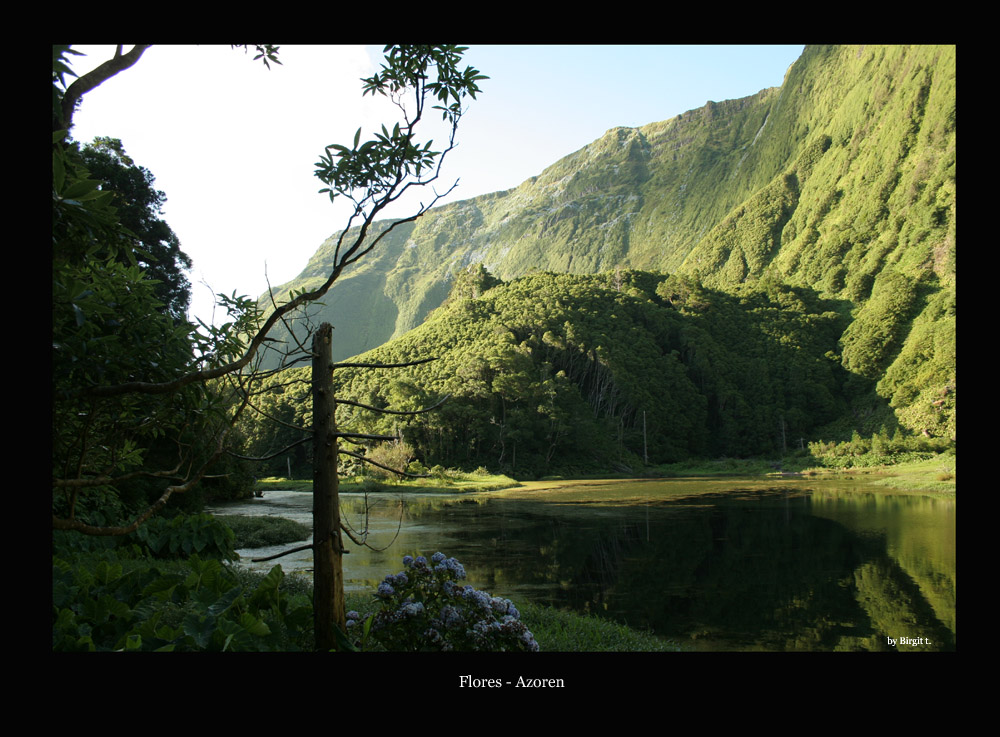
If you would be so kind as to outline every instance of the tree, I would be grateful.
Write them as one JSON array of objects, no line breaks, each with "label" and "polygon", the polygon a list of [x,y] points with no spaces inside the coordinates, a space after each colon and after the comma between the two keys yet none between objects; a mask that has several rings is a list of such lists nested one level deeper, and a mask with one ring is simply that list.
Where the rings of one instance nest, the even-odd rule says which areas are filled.
[{"label": "tree", "polygon": [[149,170],[134,163],[119,139],[100,137],[81,148],[82,160],[89,172],[103,182],[102,189],[114,192],[112,203],[117,210],[120,223],[137,237],[137,262],[149,278],[157,280],[156,296],[164,303],[164,309],[178,323],[187,319],[187,310],[190,302],[191,286],[185,273],[192,265],[190,257],[182,251],[179,239],[167,223],[161,219],[162,209],[167,199],[164,193],[154,188],[155,178]]},{"label": "tree", "polygon": [[[388,46],[381,71],[364,81],[363,94],[389,96],[402,111],[402,120],[362,143],[360,128],[351,146],[330,144],[321,155],[315,172],[331,201],[342,196],[355,206],[338,242],[332,271],[320,287],[294,294],[264,314],[249,297],[217,295],[233,320],[221,327],[203,325],[199,333],[158,313],[152,284],[138,264],[132,240],[112,204],[112,192],[103,190],[65,139],[75,108],[85,93],[137,62],[145,46],[123,54],[120,45],[113,59],[66,87],[69,47],[53,47],[53,218],[54,352],[57,356],[53,424],[62,436],[55,450],[53,527],[97,535],[122,535],[135,529],[164,506],[172,495],[192,490],[226,450],[226,440],[238,416],[251,404],[261,352],[268,347],[270,329],[321,297],[333,286],[345,268],[367,255],[394,227],[420,217],[455,186],[434,195],[413,214],[375,230],[375,218],[407,192],[436,183],[445,156],[453,147],[466,96],[475,98],[482,75],[471,66],[459,71],[463,46]],[[329,392],[314,402],[314,441],[323,452],[314,452],[314,480],[323,508],[316,523],[317,579],[326,593],[342,552],[336,506],[338,438],[343,435],[316,418],[319,405],[333,405],[332,392],[322,388],[334,367],[328,358],[329,326],[321,326],[310,348],[303,343],[282,348],[286,366],[305,356],[313,360],[314,394]],[[160,495],[127,523],[105,524],[100,513],[88,519],[78,513],[85,495],[114,499],[116,485],[137,477],[160,481]],[[430,103],[450,126],[450,138],[441,152],[417,141],[417,131]],[[143,441],[170,434],[177,447],[177,464],[170,468],[146,468]],[[316,631],[319,648],[333,646],[330,624],[343,624],[343,614],[333,611]],[[259,58],[276,62],[277,46],[257,46]],[[322,594],[316,600],[325,609],[333,595]],[[199,443],[190,442],[192,427],[198,429]],[[137,353],[129,340],[139,341],[143,350]]]}]

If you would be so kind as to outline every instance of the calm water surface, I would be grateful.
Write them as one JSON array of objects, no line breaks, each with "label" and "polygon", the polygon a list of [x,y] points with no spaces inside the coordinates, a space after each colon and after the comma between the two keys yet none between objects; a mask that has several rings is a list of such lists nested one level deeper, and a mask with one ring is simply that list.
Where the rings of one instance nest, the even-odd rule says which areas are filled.
[{"label": "calm water surface", "polygon": [[[469,494],[377,494],[368,496],[369,543],[387,550],[375,551],[353,546],[343,562],[349,590],[372,590],[385,575],[402,570],[401,556],[442,552],[463,562],[473,585],[495,594],[594,614],[653,631],[696,650],[903,651],[956,650],[955,498],[900,494],[848,482],[743,479],[705,480],[578,481],[555,488]],[[264,498],[211,510],[223,514],[275,514],[311,524],[311,494],[298,492],[267,492]],[[345,520],[359,530],[364,526],[366,499],[346,493],[341,497]],[[312,566],[309,551],[272,562],[248,565],[265,570],[279,562],[286,572],[308,573]],[[239,552],[246,559],[279,551],[283,547]]]}]

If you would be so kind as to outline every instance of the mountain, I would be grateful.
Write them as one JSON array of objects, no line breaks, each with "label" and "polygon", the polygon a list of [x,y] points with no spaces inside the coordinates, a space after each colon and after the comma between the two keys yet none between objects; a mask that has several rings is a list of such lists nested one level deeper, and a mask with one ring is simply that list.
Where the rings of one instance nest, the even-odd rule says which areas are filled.
[{"label": "mountain", "polygon": [[[416,456],[429,466],[501,468],[516,474],[577,473],[700,457],[779,455],[799,448],[821,427],[837,420],[845,411],[843,386],[849,372],[829,356],[843,329],[843,317],[807,289],[789,287],[771,279],[737,290],[738,294],[703,288],[690,279],[653,272],[620,269],[596,275],[537,273],[501,283],[478,265],[456,277],[449,299],[420,326],[361,356],[364,363],[411,365],[389,369],[343,367],[333,372],[337,396],[363,405],[340,404],[337,427],[346,432],[382,435],[401,433]],[[293,428],[310,422],[308,367],[275,374],[258,392],[260,410],[283,423],[249,422],[240,429],[253,444],[249,454],[264,456],[274,448],[292,446],[297,438]],[[445,395],[449,399],[433,412],[407,416],[370,412],[365,406],[410,411],[438,404]],[[308,446],[302,446],[291,455],[295,469],[308,469]],[[286,459],[277,456],[265,472],[280,472]],[[433,356],[436,360],[415,365],[411,362]]]},{"label": "mountain", "polygon": [[[334,323],[336,359],[371,349],[418,326],[447,297],[452,279],[469,265],[480,264],[505,281],[536,270],[587,275],[625,268],[681,274],[708,288],[730,293],[765,279],[808,290],[837,307],[845,326],[831,354],[856,380],[849,388],[853,416],[859,422],[891,413],[909,431],[955,436],[955,48],[951,46],[809,46],[789,69],[782,85],[735,101],[713,102],[669,120],[635,128],[617,128],[513,189],[446,205],[399,229],[340,280],[314,312],[314,320]],[[279,299],[291,290],[315,286],[328,273],[334,235],[319,248],[299,277],[278,289]]]}]

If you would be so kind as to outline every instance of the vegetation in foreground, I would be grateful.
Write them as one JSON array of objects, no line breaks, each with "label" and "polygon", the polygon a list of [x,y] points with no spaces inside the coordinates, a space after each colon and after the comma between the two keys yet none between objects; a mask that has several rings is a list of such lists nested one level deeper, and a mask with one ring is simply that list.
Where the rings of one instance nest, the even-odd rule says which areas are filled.
[{"label": "vegetation in foreground", "polygon": [[[53,651],[312,651],[312,583],[300,577],[288,576],[276,565],[266,576],[223,564],[216,551],[166,559],[154,558],[139,545],[75,551],[62,544],[53,557]],[[656,637],[593,617],[530,604],[515,607],[510,601],[452,583],[459,601],[466,602],[465,613],[478,617],[469,621],[472,640],[450,639],[460,649],[516,649],[511,643],[536,644],[541,651],[655,651],[680,649]],[[375,631],[367,650],[420,650],[426,623],[418,616],[407,619],[397,612],[417,612],[418,607],[381,587],[376,593],[347,593],[347,608],[367,612],[378,606],[384,610],[381,633]],[[438,616],[464,617],[461,607],[446,608],[439,602],[433,613]],[[502,602],[505,611],[492,618],[485,616]],[[400,584],[399,594],[413,593]],[[521,610],[520,622],[513,615]],[[432,562],[441,566],[445,558]],[[418,621],[421,627],[406,626]]]}]

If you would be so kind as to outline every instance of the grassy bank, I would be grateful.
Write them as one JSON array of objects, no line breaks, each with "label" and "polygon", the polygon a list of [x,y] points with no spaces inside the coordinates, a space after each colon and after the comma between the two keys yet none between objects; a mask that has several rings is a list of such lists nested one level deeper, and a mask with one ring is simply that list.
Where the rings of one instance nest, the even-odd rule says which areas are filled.
[{"label": "grassy bank", "polygon": [[[575,480],[649,477],[656,478],[799,475],[807,477],[839,477],[863,478],[875,485],[916,492],[956,493],[956,454],[952,451],[914,459],[914,453],[891,456],[875,456],[869,453],[849,459],[842,458],[833,463],[805,452],[788,455],[780,459],[750,458],[693,459],[681,462],[647,467],[629,475],[616,470],[601,474],[575,474],[568,476],[548,476],[538,480],[521,482],[507,475],[451,470],[431,477],[396,481],[378,480],[368,477],[347,477],[341,480],[341,492],[383,491],[431,493],[436,492],[479,492],[524,487],[547,481],[571,482]],[[265,478],[257,481],[257,489],[312,491],[312,481],[277,478]]]},{"label": "grassy bank", "polygon": [[530,629],[543,652],[680,652],[683,648],[676,643],[646,632],[637,630],[591,615],[582,615],[549,607],[526,603],[519,606],[523,622]]},{"label": "grassy bank", "polygon": [[953,494],[957,491],[956,468],[956,455],[943,455],[933,458],[895,464],[886,464],[874,466],[861,466],[831,469],[823,467],[807,468],[804,473],[811,477],[828,477],[849,476],[853,478],[862,478],[877,486],[915,492],[924,492]]},{"label": "grassy bank", "polygon": [[[425,493],[442,492],[457,493],[490,491],[516,487],[520,485],[518,481],[506,475],[477,472],[465,472],[454,470],[449,470],[444,473],[423,478],[409,478],[402,480],[389,480],[358,476],[341,478],[339,490],[346,493],[367,491],[420,492]],[[257,480],[255,489],[263,491],[272,490],[285,490],[311,492],[313,484],[312,479],[299,479],[295,480],[277,477],[269,477]]]},{"label": "grassy bank", "polygon": [[809,454],[790,455],[778,461],[763,459],[737,459],[693,460],[647,468],[643,475],[668,478],[688,477],[763,476],[797,475],[811,477],[864,479],[874,485],[912,492],[956,493],[956,456],[953,451],[922,458],[912,459],[913,454],[880,457],[865,454],[853,459],[841,459],[837,465],[827,464]]}]

